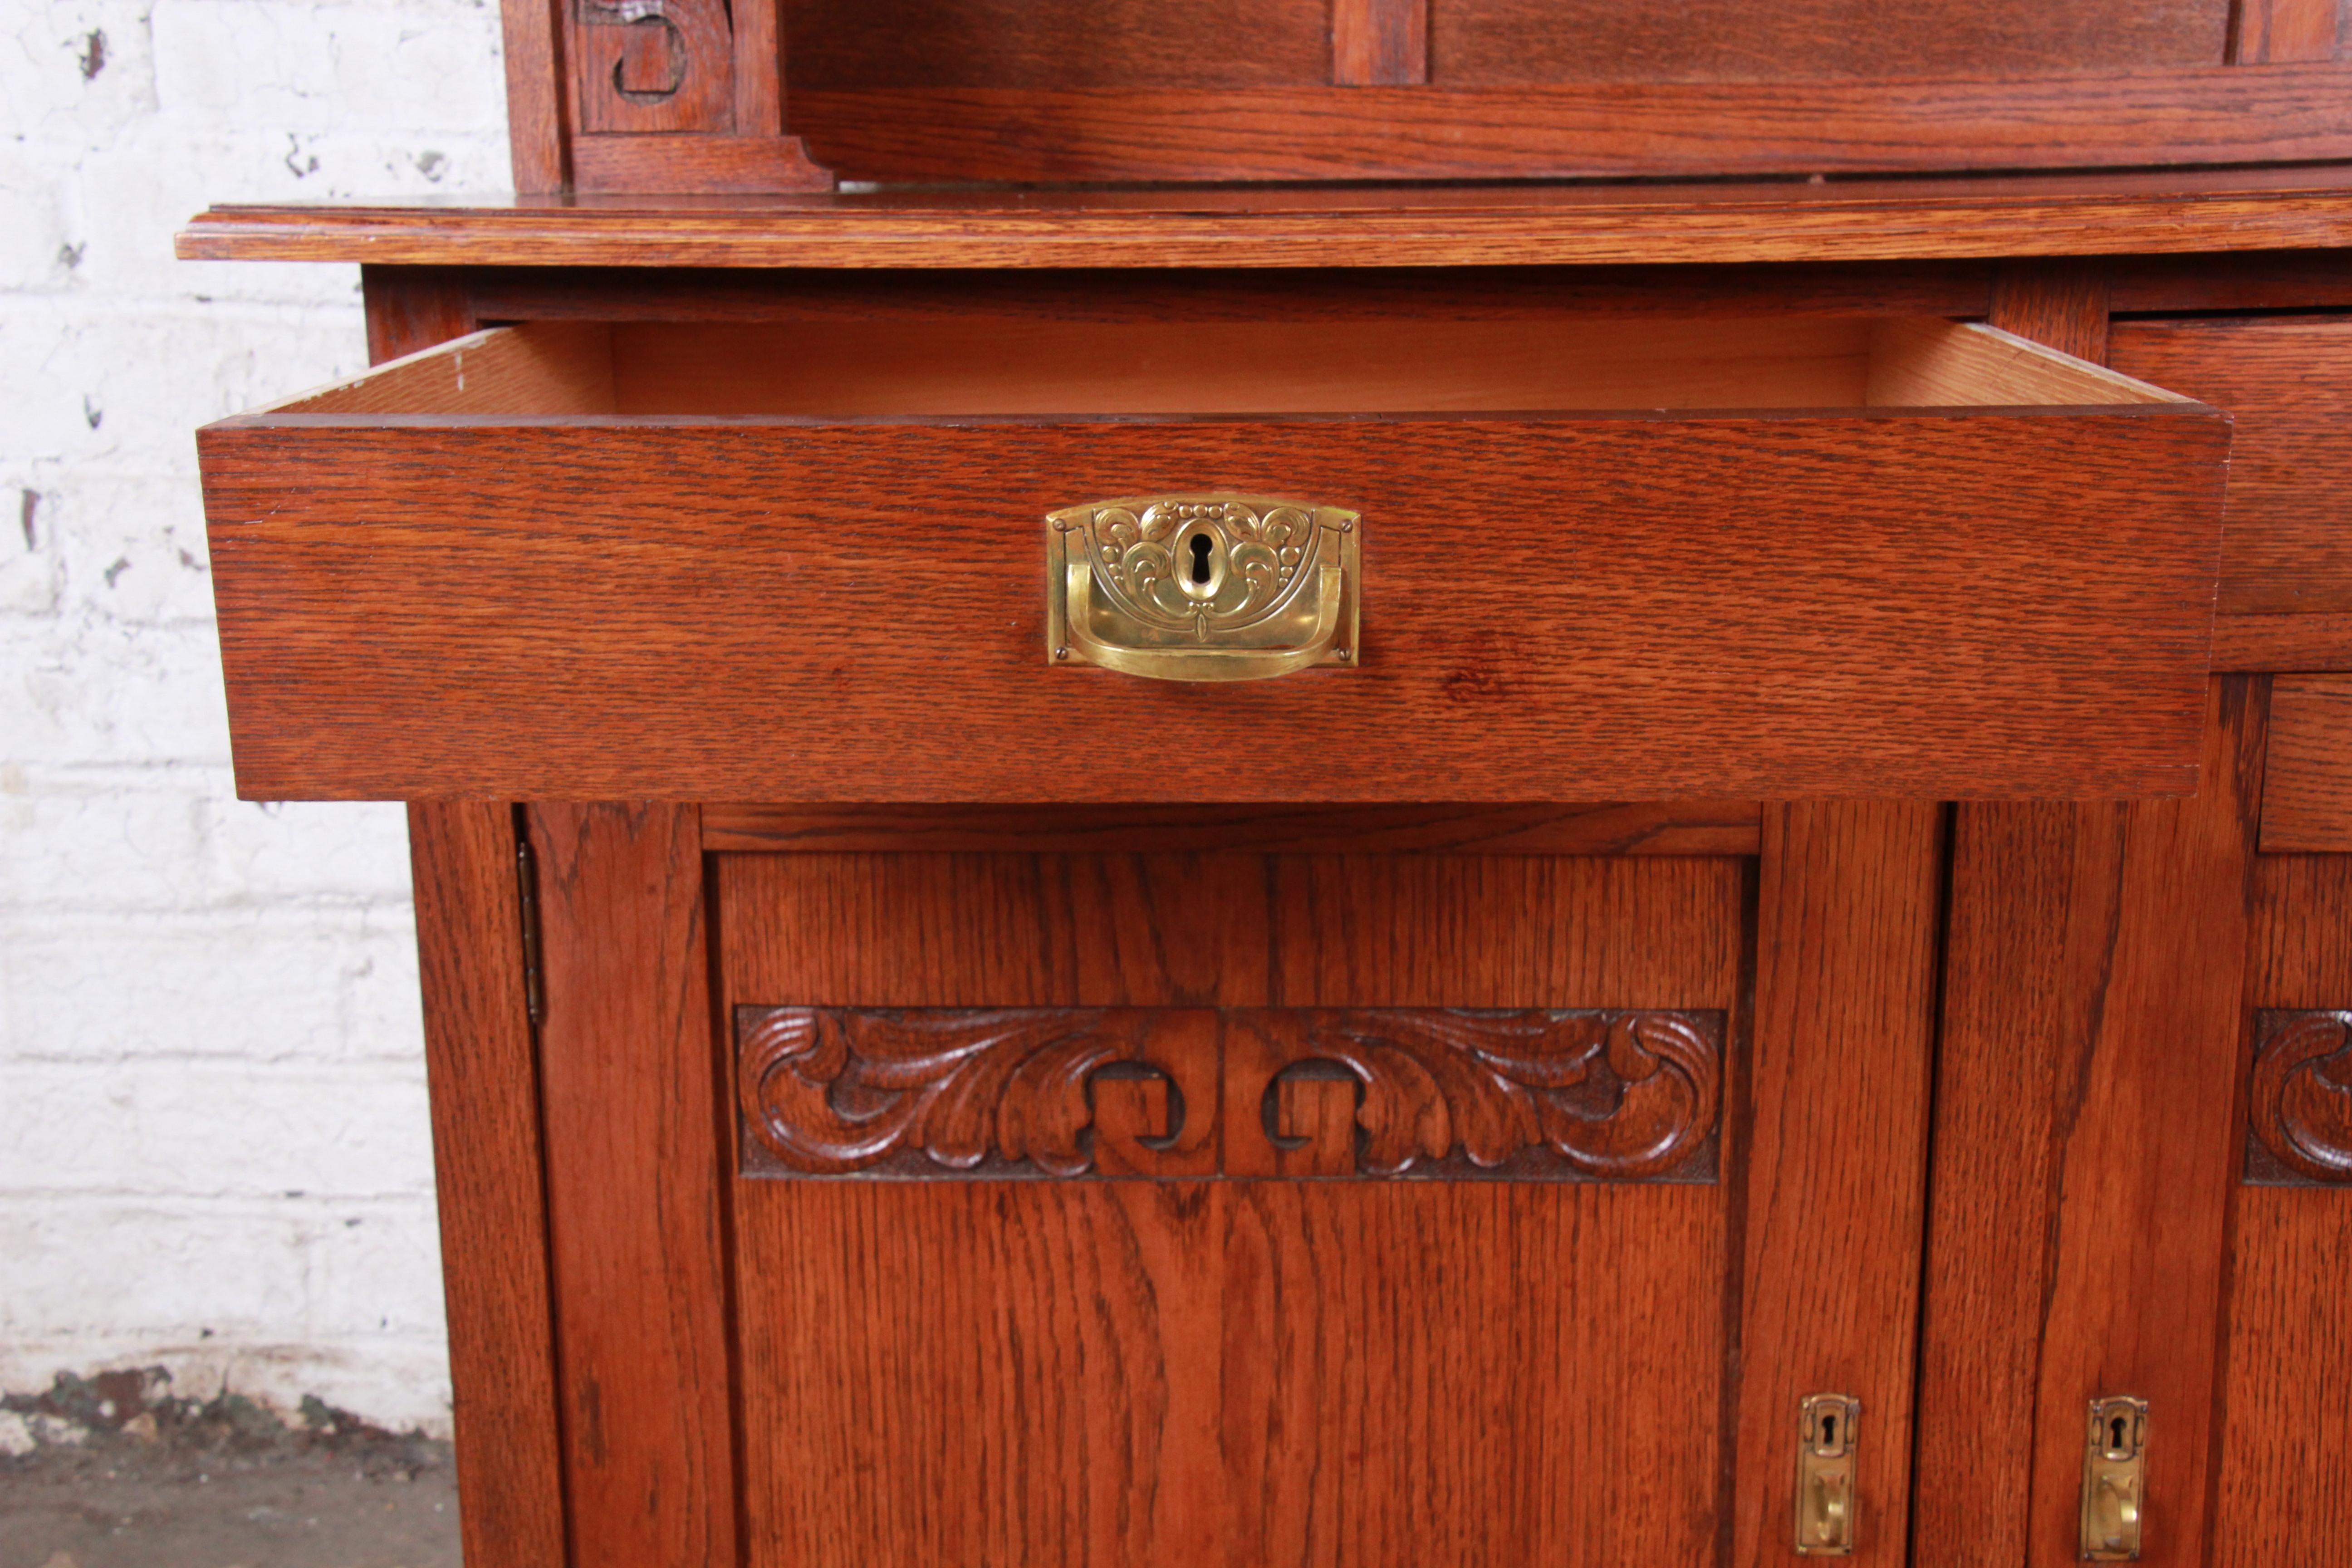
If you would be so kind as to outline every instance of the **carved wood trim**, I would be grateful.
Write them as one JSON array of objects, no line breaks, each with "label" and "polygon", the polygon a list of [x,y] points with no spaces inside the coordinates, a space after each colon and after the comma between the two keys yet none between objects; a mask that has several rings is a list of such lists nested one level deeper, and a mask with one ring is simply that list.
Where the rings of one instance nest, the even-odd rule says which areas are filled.
[{"label": "carved wood trim", "polygon": [[[1227,1038],[1227,1172],[1238,1175],[1351,1174],[1386,1177],[1708,1181],[1716,1175],[1714,1135],[1721,1097],[1721,1016],[1657,1011],[1507,1012],[1356,1010],[1334,1012],[1264,1010],[1232,1015]],[[1352,1116],[1336,1117],[1318,1080],[1350,1090]]]},{"label": "carved wood trim", "polygon": [[2265,1011],[2257,1013],[2254,1062],[2249,1097],[2250,1127],[2244,1179],[2254,1185],[2352,1184],[2352,1011]]},{"label": "carved wood trim", "polygon": [[737,1091],[746,1175],[786,1177],[1339,1177],[1712,1182],[1722,1092],[1723,1015],[1713,1012],[1234,1009],[863,1009],[782,1006],[737,1009]]},{"label": "carved wood trim", "polygon": [[1213,1015],[1200,1012],[1051,1008],[982,1010],[774,1007],[738,1010],[738,1100],[744,1123],[747,1173],[787,1175],[985,1176],[1209,1173],[1214,1169],[1215,1061]]}]

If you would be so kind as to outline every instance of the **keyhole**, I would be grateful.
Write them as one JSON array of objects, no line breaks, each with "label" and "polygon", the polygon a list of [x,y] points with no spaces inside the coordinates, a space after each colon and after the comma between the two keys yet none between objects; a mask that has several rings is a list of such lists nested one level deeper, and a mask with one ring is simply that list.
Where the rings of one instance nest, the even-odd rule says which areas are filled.
[{"label": "keyhole", "polygon": [[1191,580],[1196,584],[1207,584],[1211,578],[1210,562],[1213,542],[1207,534],[1195,534],[1189,540],[1189,548],[1192,553]]},{"label": "keyhole", "polygon": [[2125,1447],[2125,1439],[2126,1421],[2121,1417],[2114,1417],[2111,1422],[2111,1448],[2120,1451]]},{"label": "keyhole", "polygon": [[1836,1443],[1836,1431],[1837,1418],[1833,1415],[1826,1415],[1822,1418],[1821,1427],[1822,1447],[1833,1447]]}]

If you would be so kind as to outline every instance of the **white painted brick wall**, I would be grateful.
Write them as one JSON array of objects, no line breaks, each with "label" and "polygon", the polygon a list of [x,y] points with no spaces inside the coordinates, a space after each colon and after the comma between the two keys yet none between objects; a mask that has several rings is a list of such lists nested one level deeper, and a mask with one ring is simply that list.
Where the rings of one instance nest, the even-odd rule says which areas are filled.
[{"label": "white painted brick wall", "polygon": [[229,1385],[287,1405],[309,1392],[384,1423],[446,1430],[447,1388],[404,832],[397,806],[253,805],[234,800],[191,431],[204,421],[353,372],[365,363],[355,268],[175,262],[170,236],[207,202],[499,192],[508,184],[496,0],[9,0],[0,10],[0,1391],[45,1388],[55,1371],[164,1363],[191,1395]]}]

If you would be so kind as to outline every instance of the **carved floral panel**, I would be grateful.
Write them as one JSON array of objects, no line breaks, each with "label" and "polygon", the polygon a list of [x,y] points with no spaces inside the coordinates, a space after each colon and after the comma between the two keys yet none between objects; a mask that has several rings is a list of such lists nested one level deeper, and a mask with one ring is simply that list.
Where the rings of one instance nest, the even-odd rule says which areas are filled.
[{"label": "carved floral panel", "polygon": [[866,1009],[757,1007],[739,1010],[737,1087],[746,1173],[769,1176],[961,1177],[1331,1177],[1706,1182],[1715,1179],[1723,1082],[1723,1016],[1717,1012],[1235,1009]]}]

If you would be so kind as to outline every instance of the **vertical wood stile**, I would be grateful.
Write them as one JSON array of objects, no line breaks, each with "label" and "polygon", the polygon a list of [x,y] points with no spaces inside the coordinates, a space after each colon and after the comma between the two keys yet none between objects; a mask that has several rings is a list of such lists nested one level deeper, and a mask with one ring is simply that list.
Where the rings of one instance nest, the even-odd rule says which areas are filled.
[{"label": "vertical wood stile", "polygon": [[773,136],[781,134],[783,127],[782,104],[783,45],[776,0],[731,0],[730,10],[733,34],[734,74],[733,130],[739,136]]},{"label": "vertical wood stile", "polygon": [[573,1568],[640,1568],[646,1564],[732,1565],[736,1513],[721,1184],[698,822],[691,806],[541,805],[528,814],[538,862],[545,1011],[541,1032],[550,1211]]},{"label": "vertical wood stile", "polygon": [[2184,802],[1963,805],[1957,820],[1922,1363],[1917,1562],[1922,1567],[2024,1562],[2050,1568],[2077,1561],[2084,1415],[2091,1397],[2128,1393],[2152,1403],[2145,1562],[2183,1565],[2203,1562],[2228,1215],[2238,1146],[2247,905],[2262,731],[2260,690],[2234,678],[2214,682],[2201,791]]},{"label": "vertical wood stile", "polygon": [[571,182],[562,86],[569,75],[562,55],[562,0],[502,0],[502,34],[512,174],[517,193],[524,195],[555,194],[569,189]]},{"label": "vertical wood stile", "polygon": [[[2201,1562],[2241,1038],[2246,913],[2262,729],[2260,695],[2242,679],[2212,685],[2199,795],[2190,800],[2137,803],[1964,803],[1957,811],[1921,1359],[1916,1562],[1921,1566],[2076,1561],[2084,1414],[2093,1395],[2127,1393],[2152,1400],[2147,1562]],[[2105,353],[2106,290],[2084,267],[2007,272],[1995,285],[1992,323],[2090,359]]]},{"label": "vertical wood stile", "polygon": [[2253,64],[2334,60],[2339,57],[2342,0],[2240,0],[2233,57],[2238,64]]},{"label": "vertical wood stile", "polygon": [[566,1556],[535,1047],[525,1006],[513,815],[503,803],[412,804],[409,824],[451,1371],[456,1391],[456,1457],[465,1561],[476,1568],[562,1568]]},{"label": "vertical wood stile", "polygon": [[1857,1565],[1905,1562],[1913,1373],[1941,868],[1942,808],[1931,803],[1797,803],[1766,807],[1759,900],[1758,967],[1748,1123],[1733,1563],[1744,1567],[1791,1560],[1798,1404],[1805,1394],[1833,1392],[1861,1398]]},{"label": "vertical wood stile", "polygon": [[1332,83],[1337,87],[1423,85],[1429,81],[1427,0],[1333,0],[1331,16]]}]

